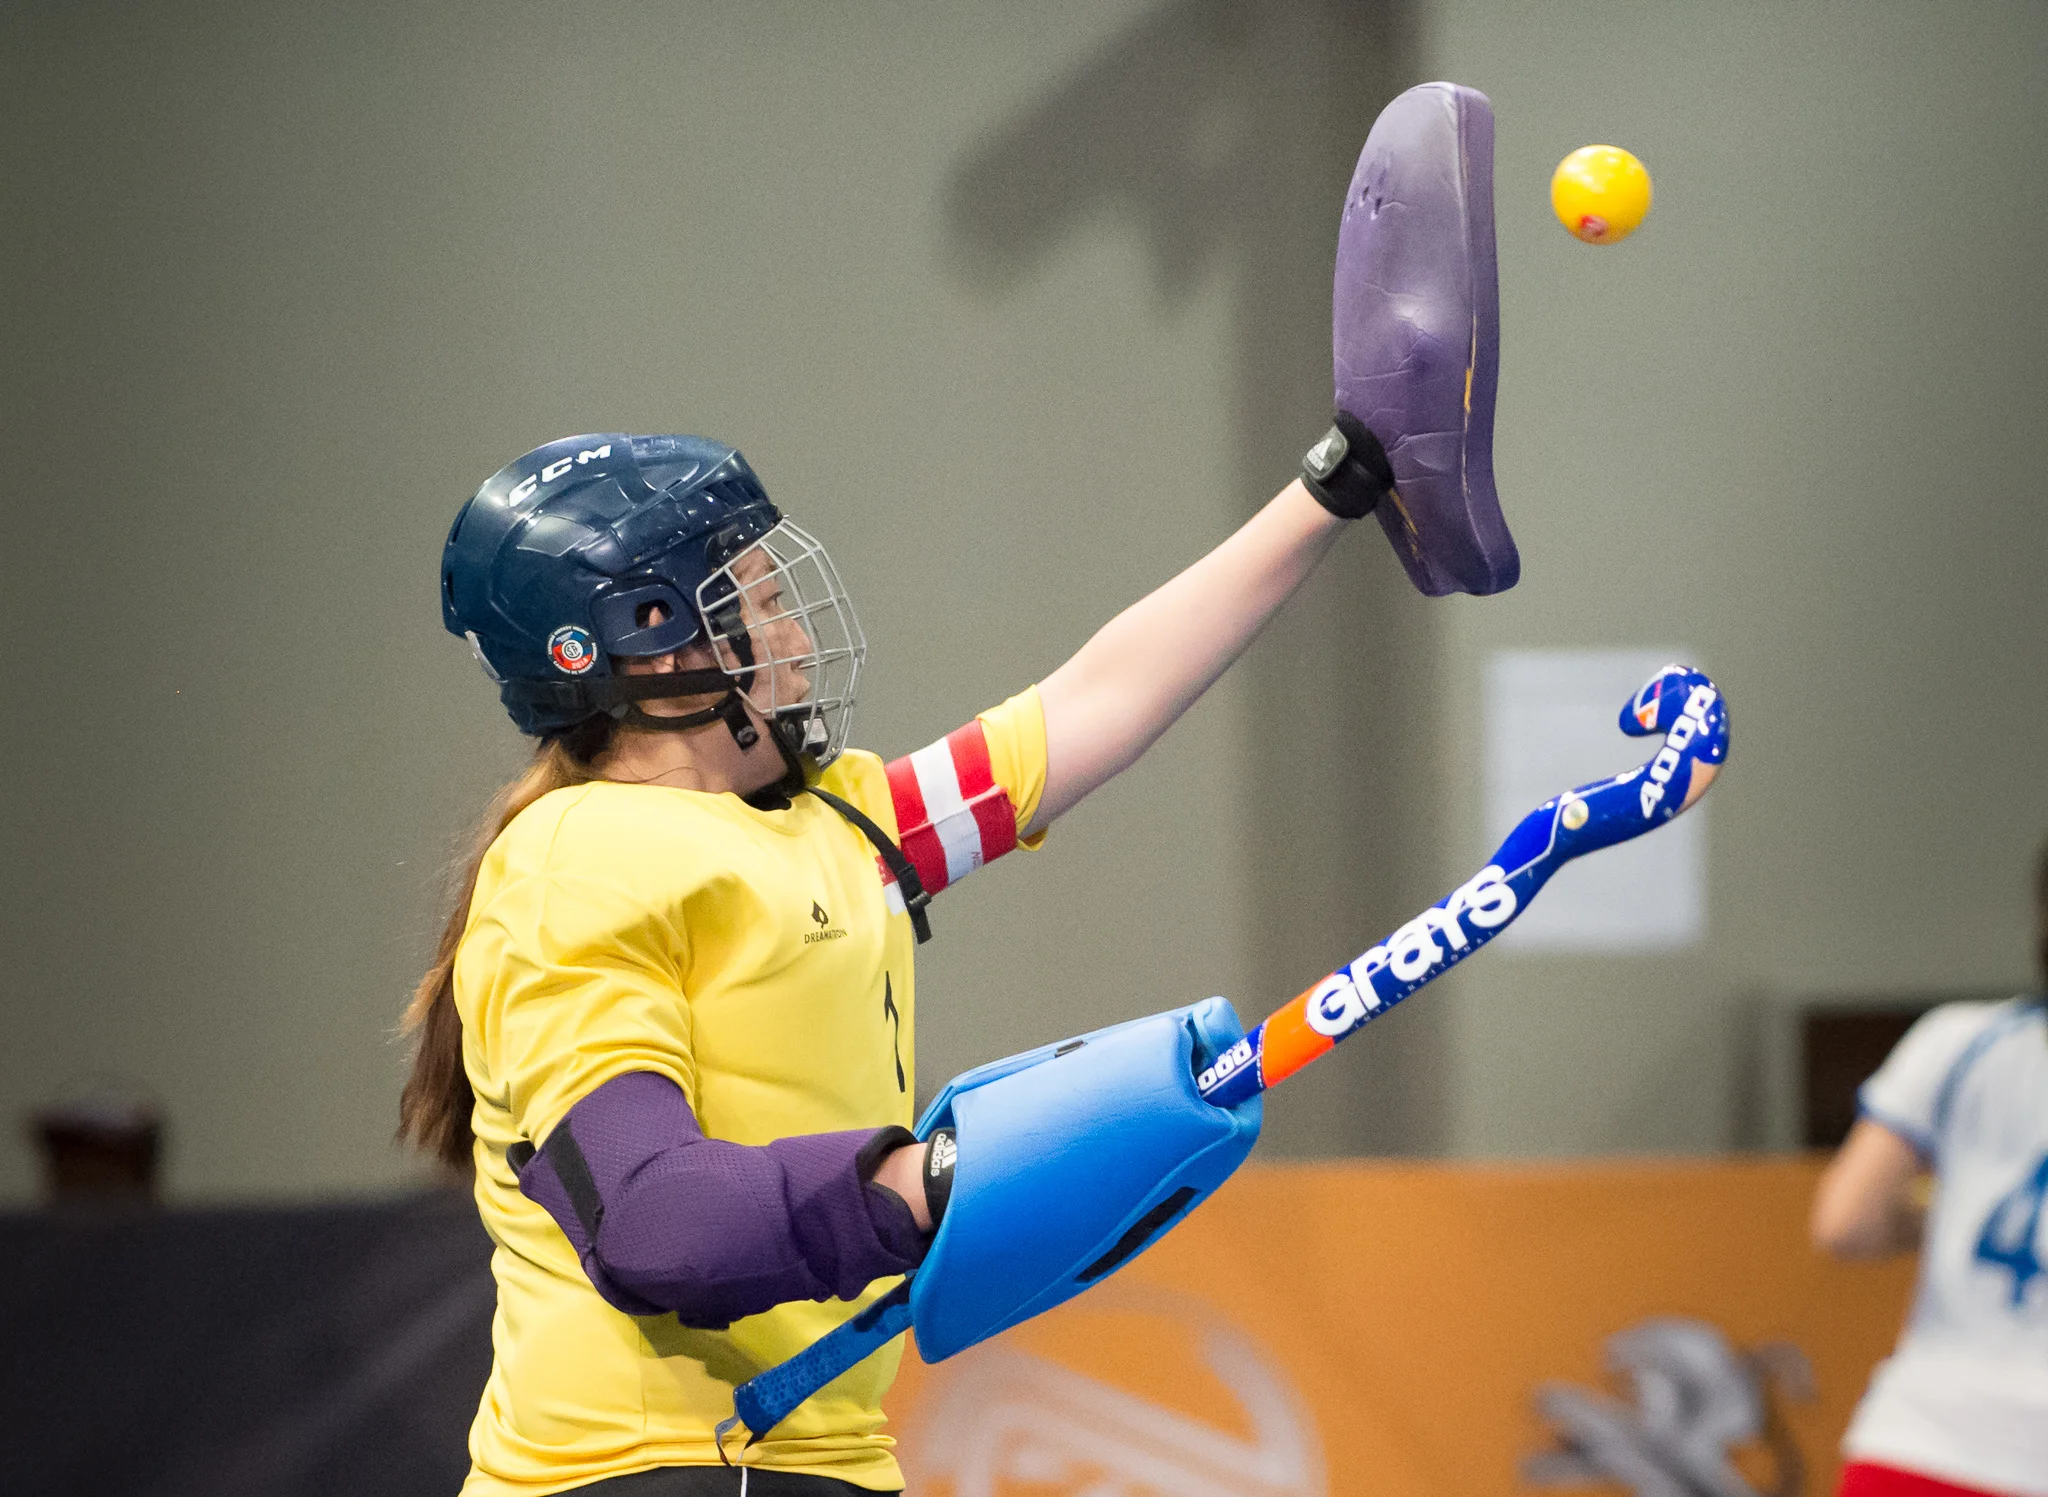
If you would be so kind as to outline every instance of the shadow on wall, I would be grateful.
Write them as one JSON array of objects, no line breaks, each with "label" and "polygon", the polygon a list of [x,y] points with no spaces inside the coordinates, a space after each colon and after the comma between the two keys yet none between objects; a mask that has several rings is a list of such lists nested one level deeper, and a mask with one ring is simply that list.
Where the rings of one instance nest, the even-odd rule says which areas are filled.
[{"label": "shadow on wall", "polygon": [[[963,281],[993,297],[1023,281],[1075,230],[1106,215],[1137,221],[1163,298],[1179,299],[1212,273],[1228,277],[1234,325],[1232,424],[1246,511],[1287,481],[1330,412],[1330,284],[1341,200],[1360,146],[1380,107],[1413,81],[1413,11],[1401,0],[1253,4],[1176,0],[1151,12],[961,160],[945,201],[946,253]],[[1375,536],[1351,540],[1246,657],[1247,738],[1241,763],[1256,906],[1246,923],[1257,990],[1238,999],[1248,1023],[1435,896],[1438,870],[1418,808],[1430,803],[1431,698],[1425,674],[1435,624]],[[1267,1122],[1266,1144],[1280,1153],[1432,1152],[1442,1137],[1441,1024],[1426,1004],[1390,1017],[1376,1037],[1301,1080]],[[1133,441],[1172,442],[1171,431],[1132,434]],[[1362,1087],[1376,1099],[1369,1110],[1355,1104]]]},{"label": "shadow on wall", "polygon": [[[951,182],[945,217],[957,266],[971,283],[996,291],[1018,282],[1078,225],[1105,211],[1133,216],[1144,230],[1157,285],[1164,295],[1183,294],[1212,263],[1240,261],[1244,208],[1256,195],[1259,86],[1268,70],[1259,54],[1280,9],[1212,0],[1178,0],[1157,9],[1064,81],[1058,90],[967,156]],[[1288,16],[1312,15],[1314,7],[1287,7]]]}]

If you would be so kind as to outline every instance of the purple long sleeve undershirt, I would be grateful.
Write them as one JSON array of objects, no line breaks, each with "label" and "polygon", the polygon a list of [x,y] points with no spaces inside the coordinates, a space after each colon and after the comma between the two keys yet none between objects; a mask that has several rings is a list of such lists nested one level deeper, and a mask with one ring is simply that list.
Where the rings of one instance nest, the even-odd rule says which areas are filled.
[{"label": "purple long sleeve undershirt", "polygon": [[514,1150],[521,1192],[545,1208],[569,1238],[594,1288],[612,1306],[633,1316],[673,1312],[684,1325],[711,1330],[793,1300],[851,1299],[876,1278],[907,1272],[921,1262],[927,1245],[903,1199],[868,1178],[889,1150],[915,1140],[902,1128],[802,1135],[755,1147],[705,1137],[681,1089],[654,1073],[629,1073],[606,1083],[578,1102],[536,1151]]}]

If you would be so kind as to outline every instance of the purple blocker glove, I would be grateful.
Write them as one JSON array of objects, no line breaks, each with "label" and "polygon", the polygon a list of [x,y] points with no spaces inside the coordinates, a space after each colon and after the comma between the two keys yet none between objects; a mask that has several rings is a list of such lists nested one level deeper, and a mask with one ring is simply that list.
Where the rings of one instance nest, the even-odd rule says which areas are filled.
[{"label": "purple blocker glove", "polygon": [[1492,594],[1515,584],[1520,562],[1495,494],[1491,448],[1498,363],[1498,288],[1492,198],[1492,113],[1485,95],[1457,84],[1429,83],[1405,91],[1384,109],[1368,135],[1345,199],[1339,232],[1333,296],[1334,397],[1339,421],[1305,461],[1305,480],[1326,506],[1344,516],[1375,512],[1415,586],[1426,594]]},{"label": "purple blocker glove", "polygon": [[928,1242],[902,1198],[869,1178],[891,1150],[917,1141],[902,1127],[795,1136],[754,1147],[705,1137],[681,1089],[660,1074],[634,1072],[608,1081],[577,1103],[537,1150],[523,1143],[508,1151],[523,1194],[545,1208],[566,1234],[594,1288],[612,1306],[632,1316],[673,1312],[684,1325],[715,1330],[789,1300],[853,1299],[874,1279],[908,1272],[922,1261]]}]

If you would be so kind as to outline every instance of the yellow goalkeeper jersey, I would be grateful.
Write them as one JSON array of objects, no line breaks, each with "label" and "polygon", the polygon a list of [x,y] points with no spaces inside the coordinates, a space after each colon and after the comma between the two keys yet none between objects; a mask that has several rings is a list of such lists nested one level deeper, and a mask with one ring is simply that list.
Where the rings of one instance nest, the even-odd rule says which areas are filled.
[{"label": "yellow goalkeeper jersey", "polygon": [[[485,855],[454,972],[466,1068],[474,1093],[476,1202],[495,1247],[494,1365],[471,1434],[467,1496],[550,1493],[658,1466],[717,1464],[714,1427],[731,1413],[734,1385],[805,1348],[894,1285],[880,1280],[856,1302],[789,1302],[715,1332],[685,1328],[672,1315],[629,1317],[600,1299],[554,1219],[521,1193],[506,1150],[522,1140],[538,1146],[580,1098],[622,1073],[654,1071],[680,1086],[707,1136],[755,1146],[790,1135],[911,1123],[914,1091],[914,936],[896,885],[864,834],[814,795],[782,811],[758,811],[734,795],[598,781],[547,794],[513,820]],[[890,763],[854,750],[826,769],[818,784],[859,808],[896,838],[933,892],[1014,847],[1037,807],[1047,769],[1043,717],[1034,687],[918,753]],[[898,1367],[899,1342],[832,1383],[744,1455],[747,1464],[832,1477],[881,1491],[903,1483],[879,1403]]]}]

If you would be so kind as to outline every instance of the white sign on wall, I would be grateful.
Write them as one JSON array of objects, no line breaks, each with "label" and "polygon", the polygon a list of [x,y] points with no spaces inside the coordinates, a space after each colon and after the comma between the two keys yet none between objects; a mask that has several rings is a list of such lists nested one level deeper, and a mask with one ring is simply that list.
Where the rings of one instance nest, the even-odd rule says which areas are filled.
[{"label": "white sign on wall", "polygon": [[[1490,654],[1485,678],[1485,767],[1488,846],[1497,846],[1523,816],[1559,792],[1641,764],[1652,756],[1657,740],[1625,737],[1617,725],[1622,705],[1658,668],[1674,661],[1699,664],[1684,650],[1503,650]],[[1653,833],[1570,863],[1554,876],[1529,908],[1499,939],[1503,945],[1525,951],[1624,953],[1669,950],[1699,942],[1706,933],[1706,820],[1703,804]]]}]

